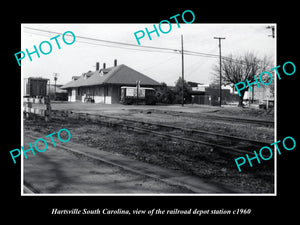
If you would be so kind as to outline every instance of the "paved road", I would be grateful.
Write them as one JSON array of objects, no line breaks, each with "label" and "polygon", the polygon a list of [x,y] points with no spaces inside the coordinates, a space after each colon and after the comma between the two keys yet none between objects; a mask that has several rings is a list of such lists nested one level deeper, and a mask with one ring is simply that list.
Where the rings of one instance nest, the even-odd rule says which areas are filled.
[{"label": "paved road", "polygon": [[[66,143],[61,143],[55,138],[57,144],[54,148],[49,139],[48,144],[48,149],[44,152],[36,152],[35,156],[28,152],[28,159],[24,159],[24,179],[26,187],[37,192],[49,194],[60,194],[64,193],[71,194],[112,194],[116,193],[127,194],[145,194],[168,193],[218,193],[226,192],[227,190],[204,182],[197,177],[187,176],[171,170],[130,159],[122,155],[117,155],[104,151],[84,146],[70,141]],[[33,135],[39,138],[46,136],[44,135],[25,131],[30,135],[24,137],[24,146],[27,150],[29,141],[33,145],[36,139],[28,136]],[[72,153],[71,150],[75,150],[79,153]],[[28,189],[25,189],[24,193],[28,193]],[[43,149],[42,145],[39,149]],[[82,152],[87,155],[80,154]],[[96,159],[105,160],[100,161]]]}]

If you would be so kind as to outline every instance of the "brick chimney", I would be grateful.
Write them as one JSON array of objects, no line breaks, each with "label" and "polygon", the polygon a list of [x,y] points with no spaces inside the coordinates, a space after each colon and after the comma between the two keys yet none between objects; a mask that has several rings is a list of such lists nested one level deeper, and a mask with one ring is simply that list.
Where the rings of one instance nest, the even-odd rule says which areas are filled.
[{"label": "brick chimney", "polygon": [[103,69],[106,69],[106,63],[103,63]]},{"label": "brick chimney", "polygon": [[116,68],[117,64],[117,59],[115,59],[114,61],[114,65]]},{"label": "brick chimney", "polygon": [[99,64],[100,66],[99,62],[96,62],[96,71],[99,71],[100,67]]}]

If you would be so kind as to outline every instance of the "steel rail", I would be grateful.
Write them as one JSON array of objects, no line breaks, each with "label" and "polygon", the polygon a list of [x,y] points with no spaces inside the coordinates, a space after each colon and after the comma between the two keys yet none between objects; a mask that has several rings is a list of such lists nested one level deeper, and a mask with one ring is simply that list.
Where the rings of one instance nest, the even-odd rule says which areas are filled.
[{"label": "steel rail", "polygon": [[221,137],[243,141],[249,142],[254,144],[263,145],[269,145],[269,143],[261,141],[234,136],[217,133],[203,130],[193,129],[189,128],[185,128],[174,126],[162,124],[155,123],[151,122],[139,121],[123,118],[119,118],[111,116],[95,114],[88,114],[91,115],[95,115],[108,118],[126,121],[134,123],[148,124],[151,125],[162,127],[173,129],[181,130],[186,132],[197,133]]},{"label": "steel rail", "polygon": [[[119,126],[126,127],[136,131],[147,133],[151,133],[156,135],[159,136],[166,137],[188,141],[193,143],[197,143],[203,145],[214,147],[220,149],[226,150],[226,151],[236,155],[237,154],[239,153],[254,154],[253,151],[229,147],[207,142],[189,138],[171,134],[159,132],[144,128],[140,128],[136,126],[131,126],[127,124],[123,123],[119,123],[115,121],[121,121],[125,121],[133,123],[141,123],[150,125],[170,128],[174,129],[178,129],[176,127],[165,125],[154,123],[141,121],[137,121],[128,119],[105,115],[99,114],[92,114],[80,112],[72,112],[73,115],[77,115],[82,118],[80,119],[85,119],[87,120],[92,117],[100,117],[115,120],[113,123],[113,121],[101,120],[96,120],[97,122],[101,122],[105,123],[109,125],[113,124]],[[251,143],[269,145],[269,143],[256,141],[251,139],[240,138],[240,137],[226,135],[203,131],[184,128],[180,130],[192,131],[201,133],[205,134],[214,135],[229,139],[234,139]]]},{"label": "steel rail", "polygon": [[[171,134],[163,133],[144,128],[141,128],[134,126],[127,125],[127,124],[101,120],[101,121],[98,122],[103,122],[109,125],[113,124],[119,126],[130,128],[130,129],[146,133],[150,133],[154,134],[158,136],[173,138],[200,144],[209,146],[225,150],[230,151],[230,153],[238,155],[237,154],[239,153],[254,154],[253,152],[245,150],[229,147],[224,146],[216,144],[198,140],[193,139],[180,136]],[[94,116],[101,117],[118,120],[123,121],[125,120],[122,118],[120,118],[104,115],[95,114],[81,113],[75,113],[86,117],[85,118],[89,117],[87,116]],[[151,125],[156,125],[153,123],[143,122],[143,123]],[[125,119],[126,120],[132,122],[137,122],[131,120]]]}]

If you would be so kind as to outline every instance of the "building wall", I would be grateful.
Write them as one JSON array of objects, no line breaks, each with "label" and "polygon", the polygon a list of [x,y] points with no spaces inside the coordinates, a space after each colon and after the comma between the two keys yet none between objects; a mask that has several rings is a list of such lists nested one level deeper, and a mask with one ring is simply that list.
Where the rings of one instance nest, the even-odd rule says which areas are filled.
[{"label": "building wall", "polygon": [[210,105],[212,104],[211,97],[210,95],[195,95],[194,98],[193,103],[197,104],[201,104]]},{"label": "building wall", "polygon": [[38,78],[31,77],[26,79],[25,80],[25,91],[24,96],[46,96],[47,94],[47,87],[48,79]]},{"label": "building wall", "polygon": [[[274,97],[271,93],[270,86],[263,86],[260,88],[259,88],[255,86],[253,92],[252,91],[250,95],[254,100],[258,100],[260,102],[267,99],[273,99]],[[252,93],[254,92],[254,94]]]},{"label": "building wall", "polygon": [[76,94],[77,90],[74,88],[70,89],[68,89],[68,101],[71,102],[75,102],[76,100]]},{"label": "building wall", "polygon": [[79,101],[84,102],[84,101],[86,97],[90,97],[95,100],[93,101],[96,103],[114,104],[120,102],[120,86],[118,85],[112,85],[102,86],[98,86],[82,87],[74,88],[69,91],[68,101],[72,102]]},{"label": "building wall", "polygon": [[120,100],[121,90],[119,85],[112,85],[111,88],[111,103],[113,104],[120,103]]},{"label": "building wall", "polygon": [[[198,94],[192,94],[194,97],[195,98],[191,101],[196,104],[215,105],[219,105],[219,88],[205,87],[205,92]],[[239,98],[237,94],[231,94],[229,89],[222,89],[222,104],[226,104],[228,102],[238,101]]]},{"label": "building wall", "polygon": [[[214,105],[218,105],[219,103],[219,90],[218,88],[214,88],[209,87],[205,88],[205,95],[210,96],[211,96],[211,104]],[[231,94],[229,89],[222,89],[222,104],[225,104],[227,102],[238,101],[239,98],[237,94]]]},{"label": "building wall", "polygon": [[107,104],[112,104],[112,101],[111,96],[105,96],[105,98],[104,103]]}]

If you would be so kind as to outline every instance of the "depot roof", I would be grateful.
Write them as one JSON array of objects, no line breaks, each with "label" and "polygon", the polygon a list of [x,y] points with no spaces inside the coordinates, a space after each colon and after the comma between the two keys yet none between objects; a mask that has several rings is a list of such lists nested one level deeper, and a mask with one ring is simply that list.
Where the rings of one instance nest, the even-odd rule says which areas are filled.
[{"label": "depot roof", "polygon": [[109,84],[132,85],[136,85],[136,81],[140,81],[140,86],[160,86],[160,83],[141,73],[123,64],[117,66],[99,70],[97,71],[90,71],[82,75],[76,80],[70,82],[61,87],[65,89],[69,88],[87,86],[91,86]]}]

